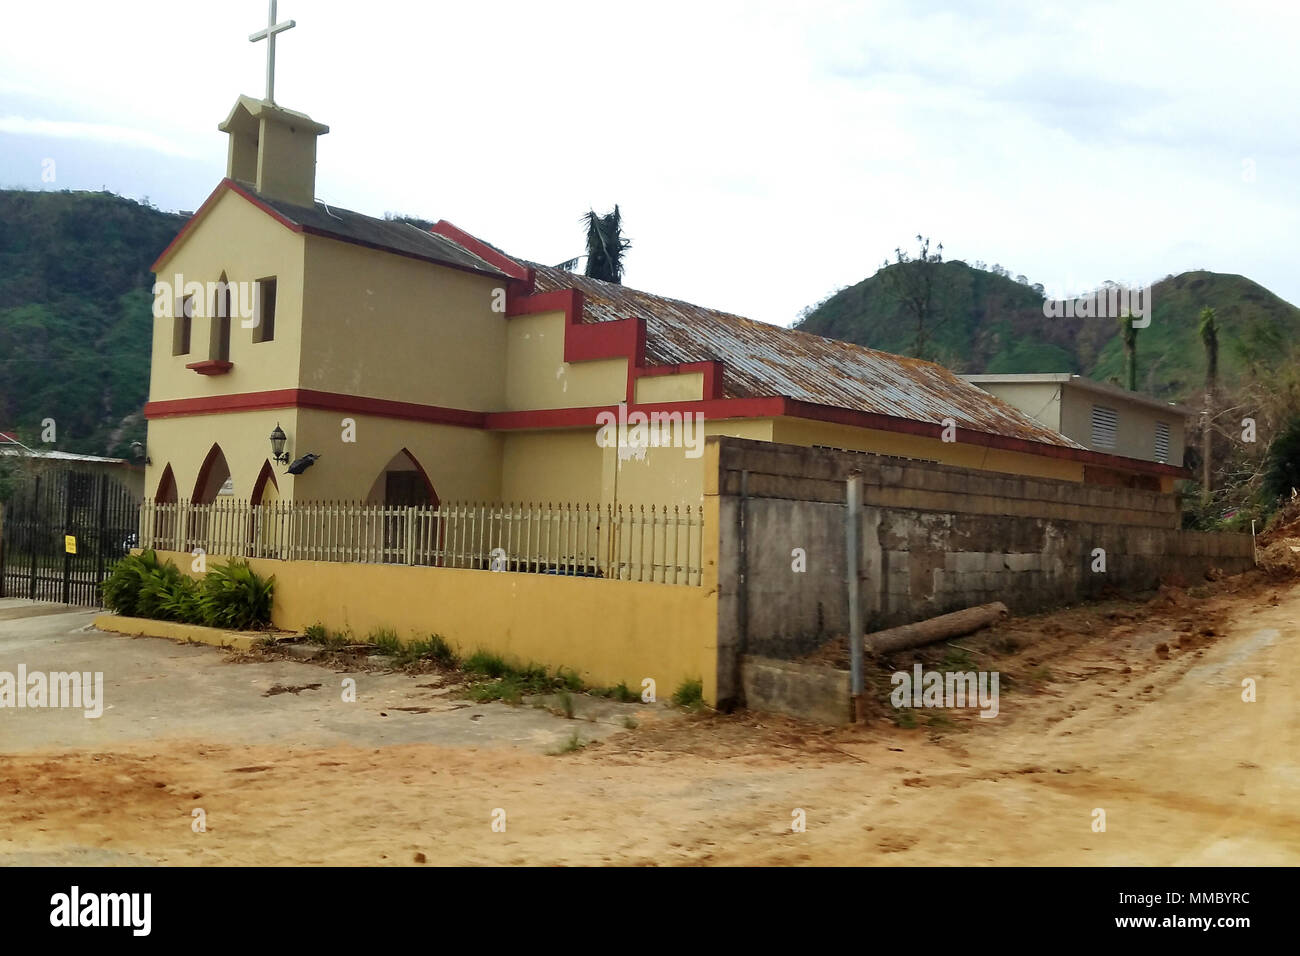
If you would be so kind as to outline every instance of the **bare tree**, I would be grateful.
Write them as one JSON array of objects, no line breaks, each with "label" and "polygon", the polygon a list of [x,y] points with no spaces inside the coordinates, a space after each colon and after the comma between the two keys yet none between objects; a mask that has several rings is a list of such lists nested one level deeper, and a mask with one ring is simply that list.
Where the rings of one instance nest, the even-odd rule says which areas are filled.
[{"label": "bare tree", "polygon": [[1212,480],[1212,429],[1218,369],[1218,333],[1215,310],[1211,308],[1204,308],[1200,316],[1199,334],[1206,352],[1206,370],[1202,438],[1202,462],[1201,503],[1203,507],[1208,506],[1211,500]]},{"label": "bare tree", "polygon": [[930,253],[931,239],[917,234],[916,239],[919,245],[918,255],[914,258],[900,248],[896,249],[896,261],[892,264],[886,260],[880,273],[884,287],[897,301],[914,326],[913,356],[924,360],[929,337],[936,324],[933,319],[941,274],[943,245],[939,243],[935,252]]}]

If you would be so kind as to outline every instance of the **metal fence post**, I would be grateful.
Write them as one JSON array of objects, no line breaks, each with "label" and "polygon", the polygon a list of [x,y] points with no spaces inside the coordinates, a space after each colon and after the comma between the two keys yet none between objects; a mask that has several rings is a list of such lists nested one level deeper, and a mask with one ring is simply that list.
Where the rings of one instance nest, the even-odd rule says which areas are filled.
[{"label": "metal fence post", "polygon": [[846,570],[848,597],[849,635],[851,682],[851,696],[854,721],[862,721],[864,714],[864,699],[863,623],[861,601],[861,582],[859,566],[859,536],[861,517],[861,476],[856,474],[848,477],[846,489],[845,539],[846,545]]}]

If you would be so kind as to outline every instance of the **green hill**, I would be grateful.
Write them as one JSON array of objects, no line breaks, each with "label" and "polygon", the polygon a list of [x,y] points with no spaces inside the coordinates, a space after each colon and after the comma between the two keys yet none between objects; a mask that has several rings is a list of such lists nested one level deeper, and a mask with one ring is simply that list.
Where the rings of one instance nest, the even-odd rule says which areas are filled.
[{"label": "green hill", "polygon": [[0,194],[0,429],[17,429],[29,445],[40,440],[42,419],[53,418],[57,427],[57,447],[64,451],[125,456],[131,440],[144,440],[143,406],[147,398],[150,358],[153,260],[178,232],[185,218],[108,193],[2,190]]},{"label": "green hill", "polygon": [[[1103,381],[1122,376],[1123,356],[1116,321],[1106,318],[1049,318],[1043,315],[1044,296],[1039,288],[956,260],[937,264],[935,321],[931,328],[930,356],[960,373],[1073,372]],[[1138,384],[1142,392],[1178,401],[1197,396],[1204,380],[1205,360],[1198,334],[1199,313],[1203,307],[1215,307],[1221,332],[1220,381],[1231,390],[1281,357],[1300,334],[1300,310],[1243,276],[1199,271],[1168,277],[1153,285],[1151,325],[1138,333]],[[797,329],[906,355],[913,347],[913,327],[879,273],[839,292],[807,311]]]}]

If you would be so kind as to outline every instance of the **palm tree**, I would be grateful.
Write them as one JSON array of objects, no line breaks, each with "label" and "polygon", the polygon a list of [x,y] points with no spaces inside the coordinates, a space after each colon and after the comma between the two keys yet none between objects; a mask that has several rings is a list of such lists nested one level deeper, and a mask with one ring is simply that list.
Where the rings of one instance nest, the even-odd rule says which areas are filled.
[{"label": "palm tree", "polygon": [[1208,506],[1211,496],[1212,468],[1211,470],[1213,405],[1217,384],[1218,346],[1218,333],[1215,309],[1205,307],[1200,314],[1199,334],[1206,352],[1206,377],[1202,437],[1202,466],[1201,503],[1203,507]]},{"label": "palm tree", "polygon": [[[614,283],[621,283],[623,275],[623,254],[631,245],[630,241],[622,235],[620,210],[616,203],[612,212],[602,216],[591,210],[581,218],[587,229],[586,276]],[[582,256],[558,264],[556,268],[573,272]]]},{"label": "palm tree", "polygon": [[1125,359],[1125,378],[1127,390],[1136,391],[1137,372],[1136,363],[1136,348],[1137,330],[1134,326],[1132,316],[1127,313],[1119,319],[1121,330]]}]

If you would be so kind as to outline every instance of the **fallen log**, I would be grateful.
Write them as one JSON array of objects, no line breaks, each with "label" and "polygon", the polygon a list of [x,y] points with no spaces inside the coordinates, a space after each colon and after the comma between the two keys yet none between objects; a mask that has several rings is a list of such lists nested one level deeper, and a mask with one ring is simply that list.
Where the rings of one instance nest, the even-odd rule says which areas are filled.
[{"label": "fallen log", "polygon": [[913,623],[868,634],[865,639],[864,648],[866,652],[879,654],[933,643],[941,640],[965,635],[996,623],[1008,616],[1008,608],[1001,602],[993,602]]}]

